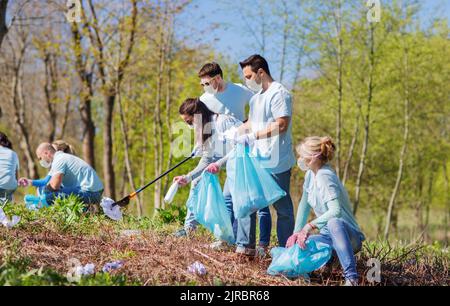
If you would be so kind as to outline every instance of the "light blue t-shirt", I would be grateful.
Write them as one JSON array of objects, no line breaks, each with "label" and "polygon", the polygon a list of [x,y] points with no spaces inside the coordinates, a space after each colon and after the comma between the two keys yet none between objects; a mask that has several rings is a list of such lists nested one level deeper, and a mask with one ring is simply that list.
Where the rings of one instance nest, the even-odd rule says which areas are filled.
[{"label": "light blue t-shirt", "polygon": [[16,173],[19,169],[19,160],[17,154],[13,151],[6,147],[0,146],[0,189],[9,190],[15,190],[17,187],[17,180]]},{"label": "light blue t-shirt", "polygon": [[53,176],[57,174],[63,174],[64,176],[62,182],[64,188],[79,188],[83,191],[94,192],[100,191],[104,189],[103,185],[94,169],[84,161],[76,156],[59,151],[55,153],[49,174]]},{"label": "light blue t-shirt", "polygon": [[236,118],[241,121],[243,121],[246,119],[245,112],[245,107],[249,102],[254,93],[244,86],[240,84],[230,83],[226,83],[225,91],[215,94],[204,93],[199,99],[213,112],[219,114],[224,114],[232,116]]},{"label": "light blue t-shirt", "polygon": [[274,174],[278,174],[289,170],[296,164],[296,159],[293,151],[292,138],[292,102],[290,93],[283,85],[277,82],[273,82],[267,90],[263,93],[259,92],[253,96],[250,102],[250,111],[249,118],[253,132],[257,132],[265,129],[278,118],[285,117],[291,117],[289,124],[288,129],[285,133],[268,138],[255,141],[252,151],[252,155],[259,157],[263,166],[270,172]]},{"label": "light blue t-shirt", "polygon": [[[340,218],[344,220],[357,231],[362,232],[356,221],[352,212],[352,208],[347,191],[337,176],[334,170],[327,164],[317,171],[317,174],[310,170],[307,171],[303,188],[303,192],[306,193],[307,204],[313,209],[316,216],[319,217],[327,212],[330,208],[326,205],[333,200],[337,200],[340,207]],[[322,230],[327,231],[326,227]]]}]

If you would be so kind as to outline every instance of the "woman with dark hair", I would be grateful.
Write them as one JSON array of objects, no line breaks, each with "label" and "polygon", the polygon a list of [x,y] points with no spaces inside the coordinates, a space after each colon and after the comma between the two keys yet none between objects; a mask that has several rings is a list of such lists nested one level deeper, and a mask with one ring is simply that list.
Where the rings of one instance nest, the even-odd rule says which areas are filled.
[{"label": "woman with dark hair", "polygon": [[[197,167],[186,175],[174,177],[174,182],[177,182],[179,186],[184,186],[191,182],[191,189],[194,188],[200,179],[201,173],[212,163],[217,162],[219,166],[223,166],[220,161],[227,161],[223,158],[232,150],[232,144],[226,141],[224,136],[224,132],[243,123],[232,116],[214,113],[201,101],[197,98],[189,98],[184,101],[179,109],[179,113],[183,121],[187,124],[194,130],[197,155],[201,157]],[[188,210],[185,222],[184,228],[177,232],[175,236],[184,236],[196,229],[198,224],[193,213]],[[233,225],[234,219],[232,201],[227,182],[225,182],[224,191],[225,200],[230,217]],[[215,249],[222,249],[225,245],[219,241],[210,246]]]},{"label": "woman with dark hair", "polygon": [[0,132],[0,203],[4,203],[8,201],[12,201],[12,196],[17,188],[17,181],[19,166],[19,160],[17,155],[12,149],[12,143],[4,133]]}]

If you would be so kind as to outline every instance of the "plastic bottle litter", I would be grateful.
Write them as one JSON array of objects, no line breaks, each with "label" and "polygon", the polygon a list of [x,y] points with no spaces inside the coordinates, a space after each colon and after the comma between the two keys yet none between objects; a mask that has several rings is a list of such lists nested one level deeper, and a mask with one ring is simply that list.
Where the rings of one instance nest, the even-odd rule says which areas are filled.
[{"label": "plastic bottle litter", "polygon": [[167,203],[171,203],[173,200],[177,192],[179,186],[177,182],[174,182],[170,187],[166,195],[165,196],[164,201]]},{"label": "plastic bottle litter", "polygon": [[14,215],[10,221],[8,217],[7,217],[2,208],[0,208],[0,223],[4,225],[5,227],[10,228],[11,228],[20,222],[20,217],[15,215]]},{"label": "plastic bottle litter", "polygon": [[115,262],[110,262],[105,264],[102,269],[102,271],[106,273],[106,272],[110,272],[117,269],[121,268],[123,265],[123,261],[113,261]]},{"label": "plastic bottle litter", "polygon": [[102,198],[100,205],[107,216],[113,220],[117,221],[122,219],[122,213],[119,206],[117,205],[113,207],[112,204],[115,202],[112,199],[104,197],[105,198]]},{"label": "plastic bottle litter", "polygon": [[188,267],[188,272],[194,274],[200,275],[204,275],[207,273],[206,268],[203,264],[197,261]]},{"label": "plastic bottle litter", "polygon": [[32,210],[37,210],[44,207],[48,207],[49,206],[46,200],[45,194],[41,194],[39,195],[25,195],[24,200],[27,209]]}]

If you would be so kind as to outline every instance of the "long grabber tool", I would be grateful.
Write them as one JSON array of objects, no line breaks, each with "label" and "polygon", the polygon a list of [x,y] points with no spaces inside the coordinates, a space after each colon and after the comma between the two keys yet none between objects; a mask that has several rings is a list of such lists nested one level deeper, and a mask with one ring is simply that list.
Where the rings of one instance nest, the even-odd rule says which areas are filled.
[{"label": "long grabber tool", "polygon": [[112,207],[118,206],[123,207],[129,204],[130,200],[134,198],[138,194],[154,183],[186,162],[196,155],[194,151],[190,156],[186,158],[182,161],[163,173],[153,180],[144,186],[140,188],[134,192],[128,195],[122,199],[112,204]]}]

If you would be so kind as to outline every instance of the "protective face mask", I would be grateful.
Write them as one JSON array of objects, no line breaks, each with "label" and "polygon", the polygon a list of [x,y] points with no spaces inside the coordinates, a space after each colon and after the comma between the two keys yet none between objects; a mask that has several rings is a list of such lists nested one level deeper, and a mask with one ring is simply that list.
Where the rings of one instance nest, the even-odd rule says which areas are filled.
[{"label": "protective face mask", "polygon": [[217,94],[218,90],[218,88],[214,89],[212,85],[207,85],[209,86],[205,86],[203,87],[205,92],[213,95]]},{"label": "protective face mask", "polygon": [[304,160],[305,159],[299,159],[298,161],[297,159],[297,164],[300,169],[305,172],[308,170],[309,170],[309,168],[306,164]]},{"label": "protective face mask", "polygon": [[262,82],[259,84],[257,83],[255,79],[247,79],[246,82],[246,86],[251,90],[256,93],[262,90]]},{"label": "protective face mask", "polygon": [[308,164],[312,163],[314,159],[320,156],[320,153],[308,157],[306,158],[311,158],[311,161],[307,164],[304,159],[305,158],[301,158],[297,160],[297,164],[300,169],[305,172],[309,170],[310,170],[310,168]]},{"label": "protective face mask", "polygon": [[51,163],[48,162],[44,160],[40,160],[40,165],[44,168],[49,168],[51,167]]}]

